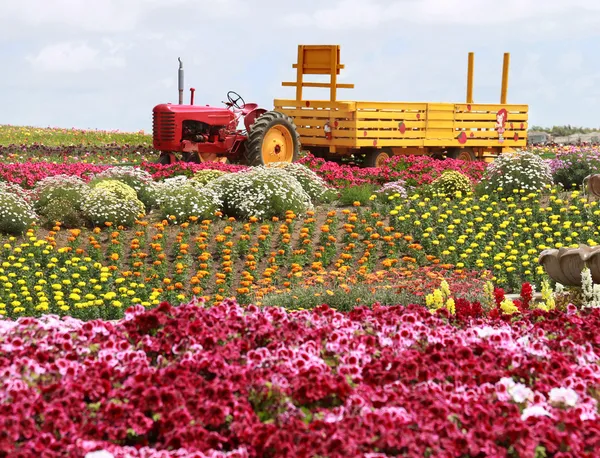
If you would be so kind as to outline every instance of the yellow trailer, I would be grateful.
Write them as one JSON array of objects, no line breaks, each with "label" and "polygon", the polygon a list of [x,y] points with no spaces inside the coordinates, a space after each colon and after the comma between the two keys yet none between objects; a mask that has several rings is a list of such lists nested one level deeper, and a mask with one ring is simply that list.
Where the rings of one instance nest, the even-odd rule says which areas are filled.
[{"label": "yellow trailer", "polygon": [[[527,146],[528,105],[506,104],[510,54],[505,52],[504,59],[500,104],[477,104],[473,102],[473,53],[469,53],[468,62],[467,95],[464,103],[338,101],[337,90],[354,88],[353,84],[337,83],[338,76],[344,67],[340,62],[340,45],[298,45],[298,62],[292,66],[296,69],[296,82],[282,82],[283,86],[296,88],[296,99],[274,99],[275,110],[292,117],[297,128],[303,148],[320,157],[344,156],[354,154],[365,155],[365,166],[377,166],[393,155],[408,155],[413,154],[451,157],[466,160],[482,160],[489,162],[503,152]],[[329,88],[329,100],[303,100],[303,87]],[[329,82],[315,82],[305,81],[305,75],[329,75]]]}]

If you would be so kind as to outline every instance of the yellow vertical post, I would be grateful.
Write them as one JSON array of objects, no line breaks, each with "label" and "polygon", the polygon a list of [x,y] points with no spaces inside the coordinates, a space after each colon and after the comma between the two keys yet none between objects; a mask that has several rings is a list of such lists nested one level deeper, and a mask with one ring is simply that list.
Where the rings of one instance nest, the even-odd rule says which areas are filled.
[{"label": "yellow vertical post", "polygon": [[502,78],[501,99],[500,104],[506,104],[507,102],[508,77],[509,69],[510,57],[510,53],[504,53],[503,69]]},{"label": "yellow vertical post", "polygon": [[331,45],[331,60],[330,58],[331,66],[331,79],[330,96],[330,100],[334,103],[336,100],[337,78],[337,73],[338,69],[337,65],[337,58],[338,52],[337,47]]},{"label": "yellow vertical post", "polygon": [[468,58],[468,64],[467,87],[467,92],[466,103],[471,104],[473,103],[473,82],[474,60],[474,53],[469,51]]},{"label": "yellow vertical post", "polygon": [[297,66],[297,70],[296,93],[296,100],[302,100],[303,76],[304,56],[304,48],[302,45],[298,46]]}]

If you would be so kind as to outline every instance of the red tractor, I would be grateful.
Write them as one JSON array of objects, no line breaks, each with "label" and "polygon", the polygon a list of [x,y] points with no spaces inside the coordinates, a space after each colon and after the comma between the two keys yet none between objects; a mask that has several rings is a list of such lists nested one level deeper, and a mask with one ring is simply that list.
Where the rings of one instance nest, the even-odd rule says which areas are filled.
[{"label": "red tractor", "polygon": [[[227,94],[226,108],[194,105],[194,88],[190,89],[190,105],[183,105],[183,65],[179,58],[179,105],[168,103],[155,106],[153,110],[153,146],[160,152],[159,163],[168,164],[178,161],[176,153],[181,153],[181,161],[198,163],[211,161],[243,163],[249,165],[262,165],[274,162],[293,162],[298,159],[300,144],[295,124],[289,116],[276,111],[268,111],[253,103],[246,104],[241,96],[231,90]],[[240,130],[238,126],[242,117],[245,129]]]}]

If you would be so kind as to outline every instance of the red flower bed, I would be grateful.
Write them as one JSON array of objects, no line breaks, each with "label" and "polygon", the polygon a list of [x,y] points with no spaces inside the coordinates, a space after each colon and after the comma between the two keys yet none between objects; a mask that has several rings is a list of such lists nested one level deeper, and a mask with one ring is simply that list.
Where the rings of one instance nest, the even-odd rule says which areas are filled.
[{"label": "red flower bed", "polygon": [[33,188],[37,182],[49,176],[53,176],[63,174],[77,176],[85,180],[95,173],[98,173],[110,167],[81,163],[72,163],[68,164],[62,163],[28,162],[26,163],[16,163],[12,164],[4,163],[0,163],[0,179],[4,181],[15,183],[27,189]]},{"label": "red flower bed", "polygon": [[[330,185],[337,188],[366,184],[380,185],[390,181],[405,180],[407,184],[413,186],[430,183],[446,169],[458,170],[470,177],[473,182],[477,182],[481,177],[486,165],[481,162],[467,162],[450,159],[442,161],[423,156],[398,156],[391,158],[385,166],[378,168],[365,168],[323,161],[310,155],[299,161],[319,174]],[[106,165],[98,165],[86,163],[65,163],[26,162],[12,164],[0,162],[0,179],[18,184],[26,188],[32,188],[37,181],[47,177],[60,174],[75,175],[85,179],[110,167]],[[151,173],[155,181],[179,175],[192,176],[196,171],[204,169],[213,169],[231,172],[236,172],[247,169],[249,166],[214,162],[197,164],[183,162],[167,165],[163,165],[152,162],[142,162],[139,167]]]},{"label": "red flower bed", "polygon": [[0,453],[13,457],[84,456],[87,451],[106,449],[118,457],[216,456],[257,457],[292,456],[296,457],[473,456],[509,456],[532,457],[542,450],[549,456],[595,457],[600,444],[599,393],[600,309],[587,314],[528,312],[517,321],[478,319],[453,325],[417,306],[362,308],[343,314],[323,306],[316,310],[290,313],[278,308],[242,308],[232,301],[209,309],[190,304],[174,308],[163,302],[156,310],[130,309],[123,321],[115,322],[23,318],[18,322],[0,322]]},{"label": "red flower bed", "polygon": [[[82,163],[61,163],[28,162],[9,164],[0,162],[0,180],[15,183],[25,188],[32,188],[39,181],[47,177],[62,174],[77,176],[87,181],[93,175],[107,169],[111,166]],[[143,163],[139,167],[151,173],[154,179],[158,180],[179,175],[192,176],[195,171],[203,169],[215,169],[233,172],[245,169],[244,166],[215,163],[194,164],[190,163],[177,163],[169,165],[163,165],[152,163]]]},{"label": "red flower bed", "polygon": [[414,186],[430,183],[440,176],[444,170],[456,170],[468,176],[474,183],[480,181],[487,165],[483,162],[472,162],[453,159],[437,160],[427,156],[395,156],[386,161],[385,165],[381,167],[366,168],[329,162],[322,159],[309,155],[299,161],[315,171],[330,184],[338,188],[366,184],[380,185],[392,181],[405,180],[407,185]]},{"label": "red flower bed", "polygon": [[141,168],[151,173],[155,180],[160,180],[180,175],[184,175],[191,177],[196,171],[206,169],[220,170],[226,172],[236,172],[247,169],[248,166],[233,164],[225,164],[217,162],[211,162],[198,164],[186,162],[179,162],[167,165],[163,165],[155,163],[146,162],[141,164]]}]

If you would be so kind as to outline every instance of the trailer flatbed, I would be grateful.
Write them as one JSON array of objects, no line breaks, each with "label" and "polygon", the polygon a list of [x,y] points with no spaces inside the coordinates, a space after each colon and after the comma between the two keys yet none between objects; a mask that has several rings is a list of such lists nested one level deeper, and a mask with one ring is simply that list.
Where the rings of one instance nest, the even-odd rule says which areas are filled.
[{"label": "trailer flatbed", "polygon": [[[300,45],[298,49],[297,78],[295,82],[284,82],[283,85],[296,87],[296,99],[274,99],[275,110],[286,114],[294,120],[303,147],[318,156],[341,156],[353,154],[365,154],[367,166],[379,166],[390,156],[415,154],[452,157],[467,160],[482,160],[489,162],[504,152],[527,147],[528,105],[506,103],[508,76],[509,54],[504,54],[501,100],[501,104],[475,104],[472,100],[473,68],[473,53],[469,54],[467,93],[466,101],[462,103],[337,101],[337,88],[352,89],[353,84],[337,84],[337,76],[344,67],[340,62],[340,45]],[[301,93],[304,87],[328,88],[330,93],[329,100],[304,100]],[[327,75],[331,76],[329,82],[306,82],[304,75]]]}]

